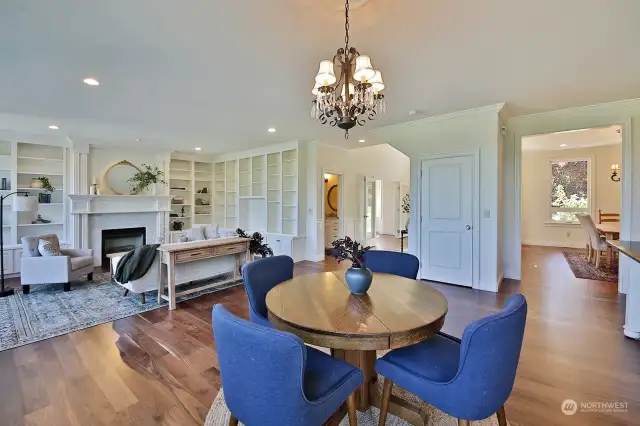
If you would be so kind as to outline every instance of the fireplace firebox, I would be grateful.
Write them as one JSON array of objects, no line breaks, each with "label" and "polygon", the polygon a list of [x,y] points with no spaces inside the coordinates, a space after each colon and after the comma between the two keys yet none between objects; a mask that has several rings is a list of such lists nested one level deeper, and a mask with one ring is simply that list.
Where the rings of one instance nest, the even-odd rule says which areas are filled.
[{"label": "fireplace firebox", "polygon": [[109,262],[107,255],[111,253],[126,252],[146,244],[146,228],[142,227],[138,227],[136,228],[131,228],[109,229],[102,230],[102,250],[101,257],[103,266],[107,266]]}]

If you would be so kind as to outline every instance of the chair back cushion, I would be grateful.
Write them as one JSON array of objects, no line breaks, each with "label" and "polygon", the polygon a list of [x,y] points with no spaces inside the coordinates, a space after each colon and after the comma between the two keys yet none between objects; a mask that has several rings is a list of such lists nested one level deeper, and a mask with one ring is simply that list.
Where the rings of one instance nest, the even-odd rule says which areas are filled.
[{"label": "chair back cushion", "polygon": [[[483,419],[496,412],[505,402],[511,393],[515,378],[522,345],[527,313],[527,302],[523,295],[517,294],[510,297],[501,311],[473,322],[465,329],[462,338],[459,370],[457,376],[453,380],[458,382],[459,396],[458,402],[461,410],[466,412],[457,415],[467,419]],[[459,401],[469,401],[468,405]]]},{"label": "chair back cushion", "polygon": [[374,272],[391,274],[400,276],[411,279],[416,279],[419,267],[419,261],[417,257],[412,254],[388,251],[374,250],[370,250],[365,255],[365,266]]},{"label": "chair back cushion", "polygon": [[251,308],[251,317],[255,320],[255,315],[261,316],[260,320],[267,320],[266,296],[269,290],[281,283],[293,278],[293,274],[294,264],[292,258],[288,256],[273,256],[275,257],[262,258],[246,264],[242,267],[242,275]]},{"label": "chair back cushion", "polygon": [[39,241],[42,240],[51,241],[58,247],[60,246],[58,238],[56,234],[47,234],[43,235],[31,236],[26,236],[21,238],[22,246],[22,257],[39,257],[42,255],[39,251]]},{"label": "chair back cushion", "polygon": [[235,417],[246,425],[294,425],[309,424],[300,421],[300,416],[307,402],[302,391],[303,376],[306,360],[306,348],[297,336],[243,320],[232,315],[222,305],[215,305],[212,316],[215,343],[226,404]]},{"label": "chair back cushion", "polygon": [[594,222],[591,216],[587,214],[578,214],[577,216],[580,223],[582,227],[589,237],[592,245],[599,239],[599,234],[596,227]]}]

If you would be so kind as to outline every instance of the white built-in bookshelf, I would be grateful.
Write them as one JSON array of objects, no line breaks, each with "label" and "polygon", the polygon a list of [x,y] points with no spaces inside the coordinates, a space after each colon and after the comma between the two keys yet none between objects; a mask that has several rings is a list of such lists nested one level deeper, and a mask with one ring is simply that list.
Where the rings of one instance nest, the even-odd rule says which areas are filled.
[{"label": "white built-in bookshelf", "polygon": [[172,198],[171,213],[179,217],[170,217],[171,229],[174,221],[179,221],[183,222],[185,230],[197,224],[209,224],[214,223],[213,217],[214,189],[217,183],[212,163],[178,159],[171,159],[169,171],[169,193]]},{"label": "white built-in bookshelf", "polygon": [[[65,234],[64,230],[66,214],[64,201],[66,192],[65,183],[65,148],[61,147],[35,144],[23,142],[17,142],[16,147],[16,178],[10,182],[10,191],[22,191],[39,198],[38,212],[22,212],[16,213],[15,221],[17,229],[16,233],[17,237],[15,242],[19,243],[24,236],[31,236],[50,233],[58,235],[59,239],[63,242]],[[46,177],[55,189],[51,194],[41,188],[37,188],[34,182],[41,177]],[[38,214],[49,223],[31,223],[36,220]]]},{"label": "white built-in bookshelf", "polygon": [[279,152],[275,152],[233,160],[214,163],[215,186],[214,207],[214,218],[221,228],[232,230],[238,227],[248,230],[295,236],[299,235],[300,231],[298,215],[299,174],[298,149],[292,149]]}]

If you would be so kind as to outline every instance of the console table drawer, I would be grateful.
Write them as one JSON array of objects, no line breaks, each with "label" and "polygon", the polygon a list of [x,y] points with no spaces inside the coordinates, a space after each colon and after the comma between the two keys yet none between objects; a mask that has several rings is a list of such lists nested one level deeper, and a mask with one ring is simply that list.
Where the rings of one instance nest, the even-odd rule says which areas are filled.
[{"label": "console table drawer", "polygon": [[204,248],[202,249],[196,249],[188,251],[180,252],[175,255],[175,263],[187,262],[212,257],[214,254],[213,248]]},{"label": "console table drawer", "polygon": [[233,245],[229,245],[225,246],[215,247],[215,254],[216,256],[228,254],[235,253],[243,252],[247,250],[247,248],[246,244],[235,244]]}]

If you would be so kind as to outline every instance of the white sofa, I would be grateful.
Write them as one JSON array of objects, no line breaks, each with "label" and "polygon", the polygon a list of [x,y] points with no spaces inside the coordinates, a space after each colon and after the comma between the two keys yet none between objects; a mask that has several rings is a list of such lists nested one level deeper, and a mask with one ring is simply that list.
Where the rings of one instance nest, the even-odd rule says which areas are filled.
[{"label": "white sofa", "polygon": [[[145,292],[159,289],[158,288],[159,282],[161,278],[161,256],[158,252],[151,267],[143,277],[137,280],[130,281],[126,283],[120,283],[113,277],[113,281],[125,288],[124,296],[128,296],[129,291],[141,295],[141,302],[146,304]],[[111,267],[114,274],[120,261],[124,255],[123,256],[119,256],[111,258]]]},{"label": "white sofa", "polygon": [[61,249],[63,256],[41,256],[38,250],[38,244],[41,239],[59,243],[57,235],[53,234],[22,237],[21,281],[23,294],[28,294],[32,285],[63,283],[65,292],[70,290],[70,282],[86,275],[90,282],[93,278],[94,265],[93,260],[93,250],[67,249]]}]

